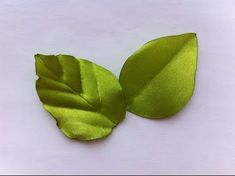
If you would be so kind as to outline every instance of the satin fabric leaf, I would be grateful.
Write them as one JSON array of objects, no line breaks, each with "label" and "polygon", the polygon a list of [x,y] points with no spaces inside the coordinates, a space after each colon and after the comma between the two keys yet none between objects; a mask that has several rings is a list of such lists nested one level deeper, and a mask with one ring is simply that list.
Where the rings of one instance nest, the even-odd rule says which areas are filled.
[{"label": "satin fabric leaf", "polygon": [[39,54],[35,55],[36,63],[36,74],[40,77],[36,82],[36,87],[38,95],[44,107],[55,119],[59,128],[67,137],[82,140],[91,140],[105,137],[110,134],[115,126],[124,119],[125,113],[125,102],[121,87],[116,77],[109,71],[87,60],[81,59],[76,59],[75,57],[67,55],[44,55]]},{"label": "satin fabric leaf", "polygon": [[123,67],[120,74],[120,81],[126,98],[127,110],[141,116],[148,118],[163,118],[174,114],[181,110],[188,102],[193,94],[195,83],[195,78],[197,59],[197,38],[195,33],[191,33],[184,34],[159,38],[146,43],[132,55],[128,58]]}]

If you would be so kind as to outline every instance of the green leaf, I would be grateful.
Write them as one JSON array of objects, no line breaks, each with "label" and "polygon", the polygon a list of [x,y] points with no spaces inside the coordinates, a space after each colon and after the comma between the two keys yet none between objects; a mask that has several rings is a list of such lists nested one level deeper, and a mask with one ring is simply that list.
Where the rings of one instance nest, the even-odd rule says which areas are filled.
[{"label": "green leaf", "polygon": [[72,56],[66,55],[44,55],[38,54],[35,55],[36,63],[36,72],[39,78],[36,82],[36,87],[38,95],[44,107],[54,118],[57,122],[57,125],[64,134],[68,137],[83,140],[91,140],[104,137],[110,134],[115,126],[125,118],[125,105],[124,98],[120,84],[114,75],[109,71],[89,61],[82,59],[77,59]]},{"label": "green leaf", "polygon": [[126,61],[121,71],[120,80],[126,99],[127,106],[127,110],[141,116],[148,118],[163,118],[174,114],[181,110],[188,102],[193,94],[195,83],[195,78],[197,59],[197,41],[196,34],[192,33],[187,33],[180,35],[163,37],[158,39],[153,40],[145,44],[131,56]]}]

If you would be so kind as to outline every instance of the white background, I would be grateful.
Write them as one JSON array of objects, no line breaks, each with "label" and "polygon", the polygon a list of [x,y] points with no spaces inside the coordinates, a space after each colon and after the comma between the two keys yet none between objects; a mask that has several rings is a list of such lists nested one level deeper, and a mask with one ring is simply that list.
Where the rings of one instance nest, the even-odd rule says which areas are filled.
[{"label": "white background", "polygon": [[[8,1],[0,1],[0,157],[0,174],[7,174],[148,174],[235,174],[235,1],[175,0],[148,0],[144,1],[134,0],[93,0],[88,1],[54,0],[43,1],[39,0],[10,0]],[[147,41],[161,36],[184,33],[187,32],[196,32],[199,40],[199,59],[195,93],[191,101],[182,112],[169,119],[161,120],[149,120],[127,113],[126,120],[116,128],[108,138],[94,142],[79,142],[68,139],[57,129],[55,122],[42,107],[35,90],[35,72],[33,55],[37,53],[50,54],[69,54],[96,62],[114,72],[117,76],[126,58]]]}]

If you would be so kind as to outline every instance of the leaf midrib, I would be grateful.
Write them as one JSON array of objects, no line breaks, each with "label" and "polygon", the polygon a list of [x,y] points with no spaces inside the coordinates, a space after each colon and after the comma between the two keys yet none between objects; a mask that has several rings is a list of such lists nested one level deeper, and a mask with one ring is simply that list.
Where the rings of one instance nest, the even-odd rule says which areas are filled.
[{"label": "leaf midrib", "polygon": [[195,37],[191,38],[181,46],[179,50],[175,52],[175,53],[172,58],[173,59],[170,59],[168,63],[163,66],[156,74],[156,75],[151,78],[149,82],[145,85],[137,92],[135,96],[134,95],[130,101],[129,102],[131,103],[128,103],[127,108],[131,105],[136,98],[147,88],[156,77],[158,77],[158,76],[164,69],[166,67],[175,60],[176,56],[180,54],[179,53],[183,50],[182,49],[186,47],[189,42],[194,39],[194,38]]},{"label": "leaf midrib", "polygon": [[[61,83],[62,83],[68,88],[69,88],[71,92],[82,98],[89,106],[92,106],[90,107],[96,110],[98,109],[93,105],[86,99],[74,89],[69,85],[60,77],[57,76],[54,72],[50,70],[42,59],[39,60],[42,61],[44,66],[46,67],[48,71],[52,73],[58,80],[53,80]],[[62,69],[62,66],[61,67]],[[62,71],[63,73],[63,70]]]},{"label": "leaf midrib", "polygon": [[[49,69],[42,59],[39,60],[42,61],[44,66],[45,66],[47,70],[53,74],[58,80],[53,80],[59,82],[63,84],[68,88],[69,88],[69,90],[77,96],[81,97],[88,105],[98,113],[102,114],[104,116],[109,120],[116,126],[116,123],[109,118],[108,118],[106,114],[101,111],[101,109],[97,109],[97,107],[96,107],[90,103],[87,99],[80,94],[74,89],[69,85],[60,77],[59,77],[53,72]],[[53,78],[49,78],[45,77],[48,79],[52,79]],[[43,79],[43,76],[39,76],[42,77]],[[62,66],[61,67],[62,69]]]}]

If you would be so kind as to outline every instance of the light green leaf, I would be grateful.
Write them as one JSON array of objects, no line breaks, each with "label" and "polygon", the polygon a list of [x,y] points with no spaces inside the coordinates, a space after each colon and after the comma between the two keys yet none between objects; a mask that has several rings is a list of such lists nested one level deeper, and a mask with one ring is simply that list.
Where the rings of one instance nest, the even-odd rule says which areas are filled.
[{"label": "light green leaf", "polygon": [[121,87],[115,76],[109,71],[89,61],[82,59],[77,59],[72,56],[66,55],[42,55],[39,54],[35,55],[36,63],[36,72],[39,78],[36,82],[36,87],[38,95],[44,107],[54,118],[57,122],[57,125],[67,137],[83,140],[91,140],[101,138],[109,135],[117,124],[124,119],[125,113],[125,105]]},{"label": "light green leaf", "polygon": [[145,44],[131,56],[126,61],[121,71],[120,80],[126,99],[127,106],[127,110],[141,116],[148,118],[163,118],[174,114],[181,110],[188,102],[193,94],[195,83],[195,78],[197,59],[197,41],[196,34],[192,33],[188,33],[180,35],[163,37],[153,40]]}]

